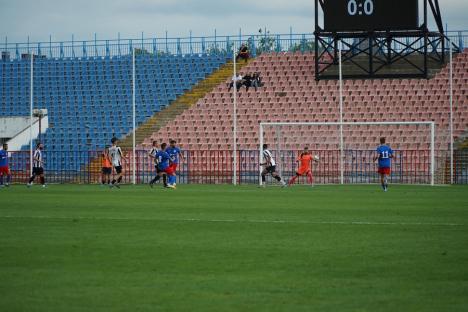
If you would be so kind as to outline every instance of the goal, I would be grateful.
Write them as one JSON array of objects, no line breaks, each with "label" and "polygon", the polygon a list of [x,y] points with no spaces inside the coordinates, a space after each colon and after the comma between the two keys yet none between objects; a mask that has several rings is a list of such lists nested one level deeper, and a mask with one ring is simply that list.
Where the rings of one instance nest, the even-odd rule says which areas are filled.
[{"label": "goal", "polygon": [[[320,156],[320,161],[311,165],[315,183],[324,184],[378,183],[377,164],[373,159],[376,154],[375,150],[381,137],[385,137],[387,142],[395,152],[395,157],[392,161],[392,173],[389,181],[393,183],[434,185],[435,181],[436,163],[435,123],[431,121],[398,121],[394,122],[261,122],[259,128],[260,158],[263,153],[263,144],[267,144],[276,161],[279,174],[286,179],[294,175],[297,168],[297,158],[303,148],[307,146],[312,154]],[[299,183],[307,183],[305,179],[298,179]],[[262,184],[260,176],[258,184]],[[265,183],[272,183],[271,179]]]}]

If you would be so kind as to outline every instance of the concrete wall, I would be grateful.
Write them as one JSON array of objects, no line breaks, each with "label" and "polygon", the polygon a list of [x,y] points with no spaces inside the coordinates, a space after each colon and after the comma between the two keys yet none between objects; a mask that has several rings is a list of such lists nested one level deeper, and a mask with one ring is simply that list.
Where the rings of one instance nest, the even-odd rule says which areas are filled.
[{"label": "concrete wall", "polygon": [[[0,118],[0,137],[11,138],[8,142],[10,152],[20,150],[22,146],[29,144],[30,138],[29,121],[29,117],[9,117],[5,118]],[[39,136],[39,122],[37,117],[33,118],[32,134],[32,138],[35,139]],[[45,133],[48,127],[48,116],[44,116],[41,121],[41,133]],[[7,119],[9,120],[2,120]]]},{"label": "concrete wall", "polygon": [[0,119],[0,138],[12,138],[25,129],[29,127],[29,117],[3,117],[1,118]]}]

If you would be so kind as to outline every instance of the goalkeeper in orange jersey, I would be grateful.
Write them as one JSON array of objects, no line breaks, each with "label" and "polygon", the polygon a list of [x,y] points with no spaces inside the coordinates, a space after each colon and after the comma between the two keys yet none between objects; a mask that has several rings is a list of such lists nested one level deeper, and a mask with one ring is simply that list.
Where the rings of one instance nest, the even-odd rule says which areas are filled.
[{"label": "goalkeeper in orange jersey", "polygon": [[313,181],[311,167],[311,162],[313,161],[318,162],[319,158],[318,156],[312,156],[309,151],[308,147],[305,147],[303,151],[297,160],[298,164],[299,162],[299,168],[297,172],[296,170],[296,175],[291,178],[288,184],[291,185],[295,183],[296,179],[300,176],[307,175],[308,182],[312,185]]}]

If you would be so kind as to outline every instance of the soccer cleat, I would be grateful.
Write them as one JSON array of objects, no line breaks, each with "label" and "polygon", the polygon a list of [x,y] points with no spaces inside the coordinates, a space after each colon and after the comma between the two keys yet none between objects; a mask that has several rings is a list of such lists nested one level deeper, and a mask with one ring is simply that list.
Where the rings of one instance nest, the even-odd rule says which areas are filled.
[{"label": "soccer cleat", "polygon": [[26,187],[27,186],[29,189],[32,185],[32,183],[27,183]]},{"label": "soccer cleat", "polygon": [[176,189],[176,186],[169,184],[168,183],[167,188]]},{"label": "soccer cleat", "polygon": [[113,185],[118,188],[119,189],[120,189],[120,185],[117,183]]},{"label": "soccer cleat", "polygon": [[154,183],[150,182],[149,185],[152,189],[154,187]]},{"label": "soccer cleat", "polygon": [[283,188],[287,187],[287,184],[283,181],[281,181],[282,186]]}]

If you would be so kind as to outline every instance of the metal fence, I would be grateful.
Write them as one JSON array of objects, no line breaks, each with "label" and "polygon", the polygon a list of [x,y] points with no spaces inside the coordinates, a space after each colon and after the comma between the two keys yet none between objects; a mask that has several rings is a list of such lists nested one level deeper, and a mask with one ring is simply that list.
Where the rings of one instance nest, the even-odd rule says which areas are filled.
[{"label": "metal fence", "polygon": [[[168,38],[150,38],[103,40],[81,41],[61,41],[14,43],[8,43],[7,38],[2,46],[0,43],[0,50],[4,61],[12,60],[27,59],[31,53],[37,58],[49,58],[53,59],[76,58],[117,57],[130,55],[135,47],[137,53],[146,53],[156,55],[216,54],[230,55],[243,43],[248,44],[253,55],[255,56],[265,52],[310,52],[315,50],[314,33],[296,34],[291,33],[287,34],[271,34],[247,35],[192,37]],[[449,39],[462,50],[468,45],[468,31],[450,31],[446,33]],[[395,42],[394,50],[399,50],[405,47]],[[412,40],[410,37],[403,40]]]},{"label": "metal fence", "polygon": [[[233,156],[232,151],[222,150],[183,151],[184,159],[178,167],[178,183],[187,184],[231,184],[233,180]],[[46,174],[48,183],[78,183],[87,184],[100,183],[101,172],[100,151],[54,152],[46,152],[44,157]],[[389,180],[393,183],[414,184],[430,184],[430,150],[401,150],[396,152],[392,167],[392,173]],[[373,159],[376,151],[362,150],[346,150],[345,155],[345,183],[377,183],[379,178],[377,172],[377,166]],[[320,150],[311,152],[320,157],[320,162],[313,165],[314,184],[340,184],[339,150]],[[258,150],[240,150],[238,155],[237,179],[239,184],[258,184],[260,165]],[[29,151],[10,152],[10,165],[13,175],[13,183],[26,183],[30,175],[29,167]],[[139,150],[136,154],[136,184],[148,183],[155,174],[154,164],[147,151]],[[297,168],[296,160],[301,151],[284,151],[280,154],[273,151],[279,165],[279,171],[283,177],[288,179],[294,175]],[[456,151],[455,156],[455,184],[468,184],[468,151]],[[447,156],[436,157],[437,183],[449,183],[450,168]],[[125,152],[129,158],[124,164],[124,183],[132,183],[132,152]],[[305,178],[298,179],[298,183],[306,183]]]}]

